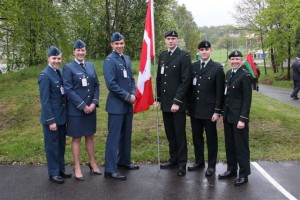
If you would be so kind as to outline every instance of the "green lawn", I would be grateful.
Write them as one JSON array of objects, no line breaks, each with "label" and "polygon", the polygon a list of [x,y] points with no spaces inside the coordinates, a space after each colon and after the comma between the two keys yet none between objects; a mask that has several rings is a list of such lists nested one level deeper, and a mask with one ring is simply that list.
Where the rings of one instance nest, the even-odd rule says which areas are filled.
[{"label": "green lawn", "polygon": [[[16,73],[0,74],[0,164],[4,164],[16,162],[31,163],[45,163],[42,127],[39,121],[40,107],[37,79],[38,73],[44,67],[32,67]],[[300,127],[299,118],[300,108],[282,103],[254,91],[251,111],[250,134],[251,158],[253,160],[261,159],[278,161],[283,160],[300,160],[300,147],[299,143],[300,139]],[[155,163],[157,159],[157,136],[156,113],[152,108],[148,111],[134,115],[132,146],[132,161],[142,163]],[[94,62],[98,72],[101,85],[100,92],[100,106],[97,112],[97,132],[95,136],[95,142],[96,158],[99,163],[103,164],[104,160],[104,152],[107,133],[107,114],[105,111],[105,104],[107,92],[102,73],[102,62]],[[162,161],[168,160],[168,146],[163,127],[161,112],[158,112],[158,133],[160,137],[160,156]],[[225,155],[222,120],[218,122],[219,131],[219,157],[220,161],[225,161]],[[188,147],[189,153],[189,160],[193,160],[194,156],[189,118],[188,117],[187,126]],[[67,137],[66,163],[72,163],[70,144],[71,140]],[[88,161],[84,146],[82,144],[82,162]],[[134,62],[134,71],[137,72],[138,62]]]}]

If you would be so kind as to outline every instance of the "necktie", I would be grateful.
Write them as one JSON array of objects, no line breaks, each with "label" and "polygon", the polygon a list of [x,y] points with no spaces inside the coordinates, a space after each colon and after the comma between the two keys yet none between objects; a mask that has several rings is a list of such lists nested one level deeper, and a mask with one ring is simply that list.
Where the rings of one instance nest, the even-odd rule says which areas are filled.
[{"label": "necktie", "polygon": [[119,56],[122,58],[122,59],[124,63],[126,63],[125,60],[124,56],[122,55]]},{"label": "necktie", "polygon": [[229,81],[229,85],[232,81],[232,79],[235,73],[235,72],[232,71],[230,75]]},{"label": "necktie", "polygon": [[169,57],[172,56],[172,51],[168,51],[168,55]]},{"label": "necktie", "polygon": [[85,68],[84,63],[80,63],[80,65],[85,71]]},{"label": "necktie", "polygon": [[201,70],[203,70],[205,65],[205,62],[202,62],[201,65]]},{"label": "necktie", "polygon": [[61,79],[62,79],[61,73],[60,72],[58,68],[56,71],[56,72]]},{"label": "necktie", "polygon": [[63,81],[62,76],[59,69],[57,69],[56,72],[60,78],[62,82],[62,86],[63,85]]}]

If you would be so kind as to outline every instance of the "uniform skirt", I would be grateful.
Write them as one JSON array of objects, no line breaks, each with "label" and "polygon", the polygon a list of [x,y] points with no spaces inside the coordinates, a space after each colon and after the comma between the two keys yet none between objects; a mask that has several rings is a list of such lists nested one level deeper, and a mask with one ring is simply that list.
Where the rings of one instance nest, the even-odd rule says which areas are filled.
[{"label": "uniform skirt", "polygon": [[90,113],[92,114],[81,116],[68,116],[67,129],[67,135],[73,137],[79,137],[86,136],[90,135],[95,134],[96,130],[96,112]]}]

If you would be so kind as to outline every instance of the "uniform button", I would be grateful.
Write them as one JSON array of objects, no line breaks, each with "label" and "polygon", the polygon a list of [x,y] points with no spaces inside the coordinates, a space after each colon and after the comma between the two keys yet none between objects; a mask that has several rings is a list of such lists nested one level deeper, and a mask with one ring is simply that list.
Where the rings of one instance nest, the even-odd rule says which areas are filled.
[{"label": "uniform button", "polygon": [[199,78],[201,79],[203,77],[200,76]]},{"label": "uniform button", "polygon": [[88,91],[90,91],[89,88]]},{"label": "uniform button", "polygon": [[165,93],[165,90],[164,91]]},{"label": "uniform button", "polygon": [[167,76],[167,74],[164,75]]},{"label": "uniform button", "polygon": [[165,67],[168,68],[168,66]]},{"label": "uniform button", "polygon": [[197,101],[199,98],[200,97],[197,97]]},{"label": "uniform button", "polygon": [[197,91],[198,93],[200,92],[198,91]]},{"label": "uniform button", "polygon": [[174,68],[176,67],[175,65]]},{"label": "uniform button", "polygon": [[163,83],[166,84],[166,82]]},{"label": "uniform button", "polygon": [[89,95],[88,97],[90,97]]},{"label": "uniform button", "polygon": [[200,86],[200,84],[197,85]]}]

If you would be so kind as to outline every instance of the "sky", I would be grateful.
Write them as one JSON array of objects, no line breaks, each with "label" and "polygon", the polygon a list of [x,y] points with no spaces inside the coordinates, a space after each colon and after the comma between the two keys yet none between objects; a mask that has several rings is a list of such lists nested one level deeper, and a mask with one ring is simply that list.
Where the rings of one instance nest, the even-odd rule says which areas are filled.
[{"label": "sky", "polygon": [[179,6],[180,5],[185,4],[186,7],[188,11],[189,11],[193,14],[194,20],[197,24],[197,25],[201,27],[204,26],[211,26],[228,25],[232,25],[236,24],[234,19],[233,18],[231,13],[234,13],[234,2],[236,2],[236,0],[206,0],[208,1],[200,0],[177,0]]}]

